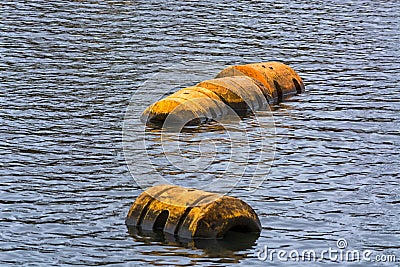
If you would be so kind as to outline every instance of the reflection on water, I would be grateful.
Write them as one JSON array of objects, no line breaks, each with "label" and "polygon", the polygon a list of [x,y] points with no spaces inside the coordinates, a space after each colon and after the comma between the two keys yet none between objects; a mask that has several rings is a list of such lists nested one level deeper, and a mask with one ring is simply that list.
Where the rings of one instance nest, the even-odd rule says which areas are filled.
[{"label": "reflection on water", "polygon": [[[107,265],[112,266],[156,265],[161,266],[225,266],[232,262],[251,267],[261,263],[254,258],[254,250],[267,244],[270,249],[316,249],[334,246],[337,238],[346,238],[350,248],[400,255],[399,200],[399,120],[399,42],[400,2],[363,0],[351,1],[236,1],[212,3],[205,1],[170,1],[163,4],[153,1],[52,1],[1,1],[0,6],[0,178],[0,265],[43,266]],[[143,191],[134,183],[125,161],[121,139],[124,117],[129,101],[141,84],[163,68],[179,62],[210,62],[210,67],[204,66],[211,78],[218,72],[211,65],[229,65],[274,60],[280,61],[292,67],[304,78],[307,92],[271,108],[277,135],[273,136],[276,149],[272,167],[260,189],[250,194],[244,184],[235,188],[230,194],[243,199],[253,207],[259,216],[264,229],[252,247],[221,256],[208,254],[202,249],[153,242],[149,244],[130,236],[124,224],[124,219],[131,203]],[[139,105],[153,102],[165,93],[181,84],[172,77],[159,91],[146,91],[137,96]],[[220,136],[219,129],[189,133],[183,140],[206,136],[210,141]],[[243,127],[252,129],[253,122],[251,115],[243,120]],[[187,72],[187,76],[191,82],[204,73]],[[181,182],[202,178],[207,181],[207,175],[192,175]],[[272,267],[288,263],[268,262]],[[130,138],[138,137],[140,133],[131,131]],[[149,169],[148,179],[153,178],[154,170]],[[159,170],[166,172],[171,166],[167,165]],[[271,158],[264,157],[266,164],[271,164]],[[320,266],[317,262],[306,266]]]},{"label": "reflection on water", "polygon": [[[158,230],[152,231],[145,231],[135,227],[128,227],[128,232],[135,241],[144,243],[148,245],[161,244],[163,245],[180,247],[194,249],[193,255],[204,257],[221,258],[229,258],[231,262],[236,262],[248,256],[245,252],[245,255],[241,252],[255,247],[257,238],[259,237],[259,233],[244,233],[231,231],[227,232],[224,238],[220,239],[196,239],[186,240],[163,232]],[[155,252],[161,256],[166,252]]]}]

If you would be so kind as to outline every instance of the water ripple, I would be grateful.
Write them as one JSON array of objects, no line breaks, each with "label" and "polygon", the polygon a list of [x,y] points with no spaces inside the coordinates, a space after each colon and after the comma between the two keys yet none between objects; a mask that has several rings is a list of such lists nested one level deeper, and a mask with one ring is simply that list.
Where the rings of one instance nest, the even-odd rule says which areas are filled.
[{"label": "water ripple", "polygon": [[[313,1],[305,3],[290,1],[219,2],[195,1],[161,3],[156,1],[3,1],[0,5],[1,18],[0,25],[0,129],[1,169],[0,264],[26,266],[33,264],[50,266],[91,265],[183,265],[224,266],[231,264],[253,265],[261,263],[254,258],[255,248],[316,249],[334,247],[338,237],[346,238],[352,248],[399,254],[399,148],[399,36],[400,6],[398,1]],[[130,176],[122,153],[121,132],[124,113],[135,88],[163,67],[182,60],[218,62],[225,64],[278,60],[293,66],[305,80],[307,92],[272,108],[276,126],[276,153],[273,168],[262,187],[250,196],[241,186],[231,193],[250,203],[260,216],[263,230],[257,242],[244,249],[227,249],[226,245],[186,245],[131,236],[124,225],[124,218],[129,206],[140,191]],[[143,100],[151,102],[153,94],[142,95]]]}]

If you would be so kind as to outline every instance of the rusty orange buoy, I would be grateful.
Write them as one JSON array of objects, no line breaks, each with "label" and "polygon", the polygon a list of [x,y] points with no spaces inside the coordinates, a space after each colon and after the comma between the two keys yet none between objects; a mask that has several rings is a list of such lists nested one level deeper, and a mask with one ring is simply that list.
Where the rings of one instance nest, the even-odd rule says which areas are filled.
[{"label": "rusty orange buoy", "polygon": [[268,99],[271,95],[275,103],[281,102],[287,97],[304,92],[304,83],[300,77],[291,67],[279,62],[265,62],[263,63],[257,63],[242,65],[231,66],[221,71],[215,78],[238,76],[247,76],[253,78],[262,83],[264,94]]},{"label": "rusty orange buoy", "polygon": [[261,232],[261,225],[257,215],[251,207],[240,199],[194,189],[171,185],[159,185],[150,188],[143,192],[135,201],[132,205],[126,218],[126,225],[138,227],[144,230],[161,230],[166,233],[174,235],[183,238],[191,239],[196,238],[222,238],[228,231],[247,232]]},{"label": "rusty orange buoy", "polygon": [[304,92],[304,83],[298,74],[290,67],[282,63],[276,62],[265,62],[242,65],[231,66],[223,70],[213,79],[201,82],[194,86],[181,89],[173,94],[166,97],[147,107],[141,116],[141,120],[145,123],[164,123],[168,117],[170,122],[176,122],[183,125],[190,124],[199,124],[206,121],[218,119],[233,111],[240,115],[259,110],[268,104],[272,104],[282,102],[287,97]]}]

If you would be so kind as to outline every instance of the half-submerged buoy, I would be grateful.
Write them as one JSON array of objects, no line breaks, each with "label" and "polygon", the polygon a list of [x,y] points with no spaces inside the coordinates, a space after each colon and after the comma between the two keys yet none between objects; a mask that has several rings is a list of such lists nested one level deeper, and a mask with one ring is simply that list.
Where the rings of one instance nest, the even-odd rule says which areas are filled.
[{"label": "half-submerged buoy", "polygon": [[257,63],[242,65],[231,66],[221,71],[216,77],[217,78],[237,76],[248,76],[260,82],[263,86],[263,93],[267,98],[272,97],[273,99],[273,103],[277,103],[281,102],[286,98],[304,92],[305,87],[303,82],[299,75],[290,67],[280,62],[265,62],[263,63]]},{"label": "half-submerged buoy", "polygon": [[282,63],[276,62],[265,62],[242,65],[231,66],[221,71],[214,79],[203,81],[192,87],[184,88],[160,100],[146,108],[142,114],[141,119],[144,123],[163,123],[168,118],[170,122],[175,122],[179,124],[198,124],[210,120],[216,120],[228,114],[232,110],[241,116],[244,113],[257,111],[268,104],[275,104],[281,102],[286,98],[304,92],[304,83],[298,74],[290,67]]},{"label": "half-submerged buoy", "polygon": [[149,188],[145,191],[135,200],[130,209],[126,218],[126,224],[131,227],[134,226],[144,230],[161,230],[166,233],[182,238],[190,239],[205,238],[223,238],[228,231],[233,231],[247,233],[257,233],[261,231],[261,225],[257,215],[251,207],[243,201],[238,198],[216,194],[194,189],[171,185],[160,185]]}]

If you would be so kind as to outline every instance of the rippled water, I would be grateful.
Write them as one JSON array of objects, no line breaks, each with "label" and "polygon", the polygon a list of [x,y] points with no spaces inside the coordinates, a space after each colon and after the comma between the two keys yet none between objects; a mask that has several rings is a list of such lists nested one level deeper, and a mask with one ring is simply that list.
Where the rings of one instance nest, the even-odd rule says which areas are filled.
[{"label": "rippled water", "polygon": [[[0,40],[0,130],[1,168],[0,265],[36,266],[103,265],[115,266],[180,265],[224,266],[237,263],[244,265],[288,265],[293,263],[263,262],[256,259],[255,252],[266,245],[272,249],[321,249],[336,248],[336,239],[345,238],[352,249],[370,249],[376,254],[396,254],[400,260],[399,115],[400,92],[399,83],[400,3],[396,1],[333,1],[298,3],[291,1],[182,2],[174,1],[162,4],[156,1],[1,1]],[[275,159],[269,175],[259,190],[250,195],[239,189],[231,193],[247,202],[258,212],[263,228],[260,237],[254,240],[183,243],[160,236],[151,237],[127,231],[124,219],[131,203],[142,192],[132,179],[124,158],[121,139],[124,114],[135,89],[163,67],[183,61],[217,62],[226,65],[273,60],[281,61],[293,67],[305,81],[306,93],[272,107],[277,134]],[[154,93],[141,95],[147,101],[153,101]]]}]

